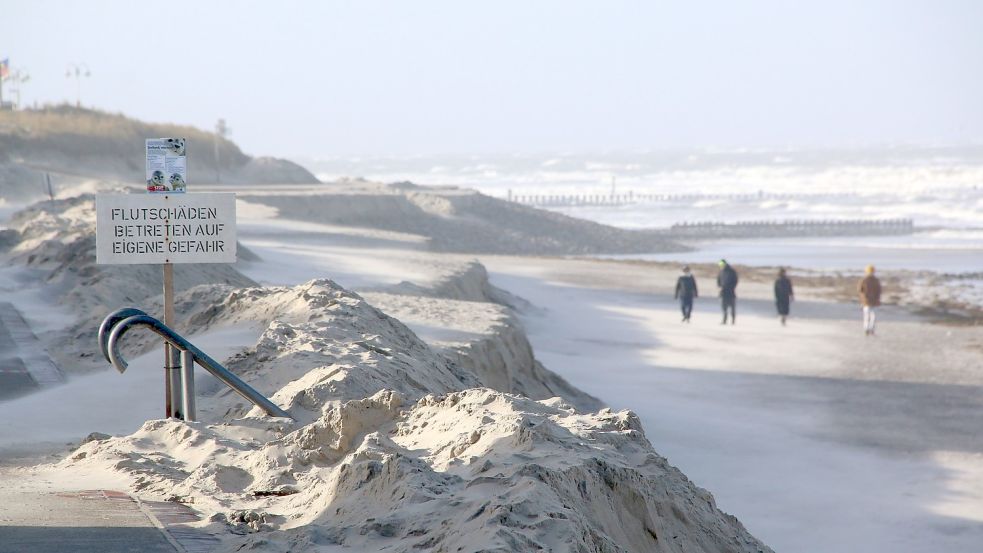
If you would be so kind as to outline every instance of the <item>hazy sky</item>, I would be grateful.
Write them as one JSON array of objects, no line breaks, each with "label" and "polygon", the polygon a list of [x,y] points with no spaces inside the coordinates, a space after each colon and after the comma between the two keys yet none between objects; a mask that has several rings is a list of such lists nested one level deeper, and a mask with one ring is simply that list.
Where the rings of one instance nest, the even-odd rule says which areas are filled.
[{"label": "hazy sky", "polygon": [[227,120],[234,138],[248,153],[310,156],[583,151],[701,147],[856,145],[904,143],[983,144],[983,1],[826,0],[806,1],[511,1],[189,2],[0,0],[0,55],[32,74],[22,93],[26,102],[75,102],[76,82],[64,76],[69,62],[85,62],[93,74],[81,83],[81,103],[150,120],[186,123],[211,129],[219,116]]}]

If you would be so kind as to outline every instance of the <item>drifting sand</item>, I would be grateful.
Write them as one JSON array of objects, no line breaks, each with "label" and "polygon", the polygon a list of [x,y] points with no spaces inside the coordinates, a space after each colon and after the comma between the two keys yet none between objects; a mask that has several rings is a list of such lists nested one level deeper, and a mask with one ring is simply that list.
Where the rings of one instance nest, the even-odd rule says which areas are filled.
[{"label": "drifting sand", "polygon": [[239,199],[283,210],[290,219],[342,226],[377,229],[423,237],[429,250],[442,252],[547,255],[610,253],[650,253],[685,250],[686,248],[657,232],[626,230],[569,217],[486,196],[473,190],[450,187],[433,188],[419,187],[410,183],[382,184],[359,180],[343,180],[326,184],[312,194],[310,189],[281,190],[277,189],[239,188]]},{"label": "drifting sand", "polygon": [[[430,275],[423,283],[379,283],[367,296],[412,321],[430,343],[359,296],[324,278],[278,288],[209,283],[185,289],[178,304],[184,328],[206,340],[225,329],[260,329],[260,338],[228,359],[226,366],[291,413],[295,420],[267,418],[230,391],[203,385],[198,423],[152,420],[127,436],[92,436],[57,464],[15,471],[16,478],[71,486],[109,483],[140,495],[189,503],[207,516],[199,525],[223,536],[222,550],[318,550],[322,545],[343,544],[370,550],[524,550],[613,551],[618,550],[771,551],[748,533],[736,519],[718,510],[710,493],[696,486],[652,449],[632,412],[597,409],[599,402],[538,364],[515,316],[498,301],[522,306],[525,302],[489,285],[483,267],[473,263],[420,259],[416,266]],[[156,302],[146,285],[99,274],[91,260],[75,254],[92,229],[85,216],[87,198],[54,204],[14,220],[22,240],[7,254],[31,271],[63,270],[57,294],[69,299],[93,292],[85,307],[99,311],[101,301],[147,296],[137,305],[152,310]],[[58,431],[36,439],[39,450],[88,424],[116,433],[148,414],[145,408],[133,413],[97,411],[64,426],[57,415],[43,420]],[[43,419],[31,415],[46,406],[30,397],[0,405],[0,412],[18,413],[25,427]],[[71,406],[70,398],[103,382],[78,378],[53,396]],[[17,432],[7,439],[13,453],[29,450],[32,438]],[[235,269],[222,279],[190,269],[191,279],[233,280]],[[84,342],[69,341],[80,355],[92,336],[75,335]],[[79,326],[52,330],[51,337],[77,333]],[[34,230],[37,221],[45,221],[44,232]],[[144,338],[131,353],[146,349]]]},{"label": "drifting sand", "polygon": [[[979,470],[980,379],[975,372],[974,336],[966,329],[932,326],[900,310],[884,309],[880,338],[865,341],[858,334],[855,307],[826,301],[830,288],[800,288],[791,326],[782,330],[772,316],[767,281],[742,283],[739,326],[719,327],[713,298],[699,301],[693,325],[681,326],[668,293],[676,271],[652,264],[486,256],[491,285],[469,257],[426,252],[433,237],[414,232],[291,219],[309,217],[310,188],[271,210],[257,193],[240,206],[240,236],[261,258],[241,267],[261,288],[196,287],[183,297],[187,328],[209,334],[250,321],[259,324],[260,339],[228,360],[228,365],[299,417],[296,423],[261,417],[228,393],[202,399],[204,423],[150,421],[134,434],[86,443],[58,464],[26,474],[78,485],[80,474],[148,495],[187,501],[212,517],[202,524],[227,534],[225,547],[314,550],[337,542],[367,548],[523,549],[737,551],[769,550],[650,448],[642,427],[669,459],[715,491],[725,506],[781,551],[922,550],[972,551],[978,544],[983,501]],[[573,386],[640,413],[576,410],[594,399]],[[703,295],[713,295],[702,267]],[[527,330],[536,357],[525,354]],[[520,385],[532,398],[511,394]]]},{"label": "drifting sand", "polygon": [[[774,268],[755,269],[737,265],[744,276],[740,289],[739,326],[720,328],[711,262],[696,268],[704,298],[697,302],[697,320],[690,326],[681,326],[671,294],[677,273],[676,264],[495,256],[482,255],[495,285],[529,301],[518,308],[537,355],[550,368],[611,404],[635,409],[657,444],[670,449],[670,459],[723,496],[724,505],[780,551],[894,550],[915,552],[940,547],[950,551],[975,551],[980,540],[979,522],[983,520],[983,490],[977,429],[983,421],[978,355],[983,345],[972,328],[934,324],[911,313],[927,306],[907,294],[920,275],[888,272],[882,276],[904,308],[884,307],[879,338],[864,341],[852,292],[856,277],[793,271],[798,293],[790,326],[782,330],[775,317],[770,288]],[[304,269],[330,271],[343,283],[365,289],[393,283],[401,272],[437,279],[438,266],[468,257],[423,255],[417,247],[398,247],[388,242],[379,258],[360,263],[363,250],[332,230],[311,228],[290,238],[291,255],[277,257],[280,274],[246,269],[256,280],[272,282]],[[277,255],[280,250],[266,234],[273,222],[255,218],[246,223],[263,244],[248,240],[262,256]]]}]

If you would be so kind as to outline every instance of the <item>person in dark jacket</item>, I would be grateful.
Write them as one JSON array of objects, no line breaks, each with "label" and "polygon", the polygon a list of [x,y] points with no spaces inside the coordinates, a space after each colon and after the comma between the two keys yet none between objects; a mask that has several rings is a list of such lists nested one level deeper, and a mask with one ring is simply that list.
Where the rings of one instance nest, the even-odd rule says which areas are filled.
[{"label": "person in dark jacket", "polygon": [[736,288],[738,284],[738,273],[722,258],[719,263],[720,269],[717,278],[717,283],[720,290],[720,295],[723,314],[723,320],[721,324],[726,324],[728,311],[730,311],[731,319],[731,324],[736,324]]},{"label": "person in dark jacket", "polygon": [[778,272],[778,276],[774,283],[774,289],[776,308],[783,326],[786,324],[786,320],[790,312],[790,303],[794,298],[792,283],[788,277],[784,268],[780,268]]},{"label": "person in dark jacket", "polygon": [[696,282],[687,265],[682,268],[683,275],[678,277],[675,292],[675,299],[679,299],[682,312],[682,322],[689,323],[692,310],[694,298],[698,297],[698,292]]}]

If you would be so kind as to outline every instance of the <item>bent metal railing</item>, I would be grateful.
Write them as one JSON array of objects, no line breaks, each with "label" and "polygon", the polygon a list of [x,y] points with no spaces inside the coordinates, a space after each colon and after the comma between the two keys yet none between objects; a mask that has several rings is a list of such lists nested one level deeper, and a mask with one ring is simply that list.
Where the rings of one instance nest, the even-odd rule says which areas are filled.
[{"label": "bent metal railing", "polygon": [[169,347],[175,348],[179,352],[181,367],[164,367],[170,395],[166,402],[175,409],[167,409],[167,415],[192,421],[196,418],[194,379],[194,364],[196,363],[218,379],[271,416],[292,418],[289,414],[240,379],[233,373],[158,320],[135,308],[123,308],[109,314],[100,325],[98,338],[101,351],[106,359],[122,374],[128,365],[119,350],[120,341],[125,333],[134,326],[147,327],[161,337]]}]

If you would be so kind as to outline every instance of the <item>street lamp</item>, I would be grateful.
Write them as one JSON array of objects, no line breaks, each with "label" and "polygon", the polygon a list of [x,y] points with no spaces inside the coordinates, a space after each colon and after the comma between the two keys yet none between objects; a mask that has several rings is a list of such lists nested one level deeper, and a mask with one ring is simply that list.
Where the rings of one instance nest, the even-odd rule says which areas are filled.
[{"label": "street lamp", "polygon": [[85,63],[72,63],[68,65],[66,72],[66,78],[71,78],[73,75],[76,79],[77,89],[77,97],[76,108],[80,107],[80,81],[81,77],[90,77],[91,73],[88,67]]}]

